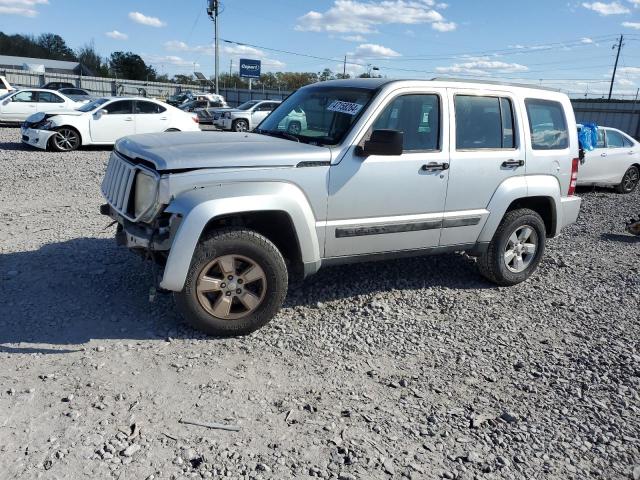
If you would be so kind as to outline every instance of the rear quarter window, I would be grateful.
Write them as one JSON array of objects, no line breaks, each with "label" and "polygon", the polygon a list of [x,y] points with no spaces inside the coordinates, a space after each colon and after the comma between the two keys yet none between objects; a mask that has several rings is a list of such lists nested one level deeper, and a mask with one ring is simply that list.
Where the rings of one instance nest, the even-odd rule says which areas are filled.
[{"label": "rear quarter window", "polygon": [[569,134],[563,106],[558,102],[539,99],[526,99],[525,102],[530,129],[532,148],[535,150],[561,150],[569,147]]}]

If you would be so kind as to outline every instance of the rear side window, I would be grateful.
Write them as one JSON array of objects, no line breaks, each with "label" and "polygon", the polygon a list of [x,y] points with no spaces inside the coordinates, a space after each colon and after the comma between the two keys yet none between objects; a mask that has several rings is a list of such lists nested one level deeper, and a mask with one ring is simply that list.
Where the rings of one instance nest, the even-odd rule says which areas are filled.
[{"label": "rear side window", "polygon": [[607,146],[610,148],[621,148],[625,146],[623,136],[619,133],[615,131],[611,130],[607,130]]},{"label": "rear side window", "polygon": [[516,145],[514,120],[512,102],[507,98],[478,96],[456,95],[455,100],[456,130],[456,146],[457,150],[478,149],[513,149]]},{"label": "rear side window", "polygon": [[166,109],[159,105],[152,102],[142,101],[136,101],[136,114],[156,114],[164,112]]},{"label": "rear side window", "polygon": [[634,145],[634,144],[630,139],[623,135],[624,147],[633,147]]},{"label": "rear side window", "polygon": [[384,110],[376,120],[373,126],[373,130],[384,129],[402,130],[404,138],[403,149],[407,151],[420,151],[439,150],[440,131],[440,110],[439,99],[438,95],[421,94],[400,96],[393,100]]},{"label": "rear side window", "polygon": [[569,148],[569,135],[565,116],[563,106],[558,102],[536,99],[526,99],[525,102],[530,128],[532,147],[535,150],[559,150]]},{"label": "rear side window", "polygon": [[64,103],[64,99],[57,95],[50,92],[38,92],[38,102],[45,103]]}]

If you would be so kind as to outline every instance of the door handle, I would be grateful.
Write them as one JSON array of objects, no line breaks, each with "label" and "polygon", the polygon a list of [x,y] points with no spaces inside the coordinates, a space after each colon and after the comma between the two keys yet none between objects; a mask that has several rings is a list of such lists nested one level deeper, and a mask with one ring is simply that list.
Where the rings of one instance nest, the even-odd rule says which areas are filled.
[{"label": "door handle", "polygon": [[422,164],[421,170],[424,171],[441,171],[448,170],[450,166],[449,163],[444,162],[442,163],[434,162],[430,162],[430,163],[423,165]]},{"label": "door handle", "polygon": [[516,168],[521,167],[525,165],[525,161],[523,160],[508,160],[503,162],[501,166],[504,168]]},{"label": "door handle", "polygon": [[599,156],[603,157],[607,157],[607,153],[605,152],[604,152]]},{"label": "door handle", "polygon": [[124,121],[129,121],[127,122],[132,121],[133,121],[133,118],[129,117],[124,119],[126,120]]},{"label": "door handle", "polygon": [[627,154],[632,155],[636,152],[632,151],[631,151]]},{"label": "door handle", "polygon": [[161,117],[160,120],[167,120],[168,117]]}]

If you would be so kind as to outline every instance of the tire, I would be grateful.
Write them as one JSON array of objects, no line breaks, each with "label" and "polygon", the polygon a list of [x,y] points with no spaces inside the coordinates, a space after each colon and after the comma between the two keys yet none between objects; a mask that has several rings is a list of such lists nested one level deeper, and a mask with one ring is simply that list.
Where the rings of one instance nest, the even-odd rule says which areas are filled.
[{"label": "tire", "polygon": [[623,194],[628,194],[633,192],[636,188],[640,180],[640,171],[637,166],[633,165],[625,172],[622,180],[620,184],[615,187],[617,192]]},{"label": "tire", "polygon": [[166,132],[180,132],[180,130],[175,128],[170,128],[166,130],[164,131]]},{"label": "tire", "polygon": [[[253,231],[240,228],[227,228],[214,231],[198,243],[188,273],[183,291],[174,294],[177,307],[187,322],[197,329],[214,336],[233,336],[249,334],[267,324],[279,311],[286,296],[288,285],[288,275],[285,261],[276,246],[268,239]],[[222,309],[217,312],[224,311],[228,304],[227,317],[214,315],[217,305]],[[260,268],[250,273],[251,262]],[[250,311],[245,302],[256,306]],[[230,265],[233,269],[233,275],[229,277]],[[262,275],[257,281],[249,279]],[[198,285],[204,291],[199,292]]]},{"label": "tire", "polygon": [[249,129],[249,125],[248,121],[243,119],[238,119],[240,120],[235,120],[232,125],[232,130],[236,132],[247,132]]},{"label": "tire", "polygon": [[49,144],[54,151],[61,152],[65,152],[74,151],[82,145],[81,137],[78,131],[71,127],[61,127],[56,130],[56,134],[51,137],[49,141]]},{"label": "tire", "polygon": [[[537,268],[544,254],[546,239],[546,229],[543,221],[539,214],[532,210],[524,208],[507,212],[495,233],[489,245],[487,252],[477,259],[480,274],[490,281],[501,286],[512,286],[527,280]],[[531,233],[524,241],[520,241],[526,234],[526,228],[531,229]],[[526,253],[532,248],[527,245],[535,245],[534,253]],[[518,241],[514,244],[514,234]],[[519,255],[522,263],[517,263]],[[508,261],[507,253],[512,258]]]},{"label": "tire", "polygon": [[301,123],[297,121],[293,121],[289,123],[287,130],[288,133],[295,135],[297,135],[301,133]]}]

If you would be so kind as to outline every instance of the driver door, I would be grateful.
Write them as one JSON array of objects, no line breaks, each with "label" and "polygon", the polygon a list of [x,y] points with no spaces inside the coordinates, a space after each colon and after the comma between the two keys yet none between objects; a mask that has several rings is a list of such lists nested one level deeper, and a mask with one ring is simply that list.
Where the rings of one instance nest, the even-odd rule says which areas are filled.
[{"label": "driver door", "polygon": [[[113,143],[120,137],[136,134],[133,112],[134,101],[130,100],[117,100],[105,105],[90,117],[90,129],[92,141],[102,143]],[[101,111],[106,109],[106,112]]]},{"label": "driver door", "polygon": [[[432,88],[416,92],[405,90],[392,95],[379,107],[365,127],[363,136],[352,145],[339,163],[331,166],[329,186],[328,213],[326,228],[325,257],[337,257],[423,249],[439,246],[449,173],[449,124],[443,118],[448,118],[448,103],[445,89]],[[357,148],[370,136],[372,130],[391,129],[404,132],[403,154],[390,156],[374,155],[365,157],[357,155]]]}]

